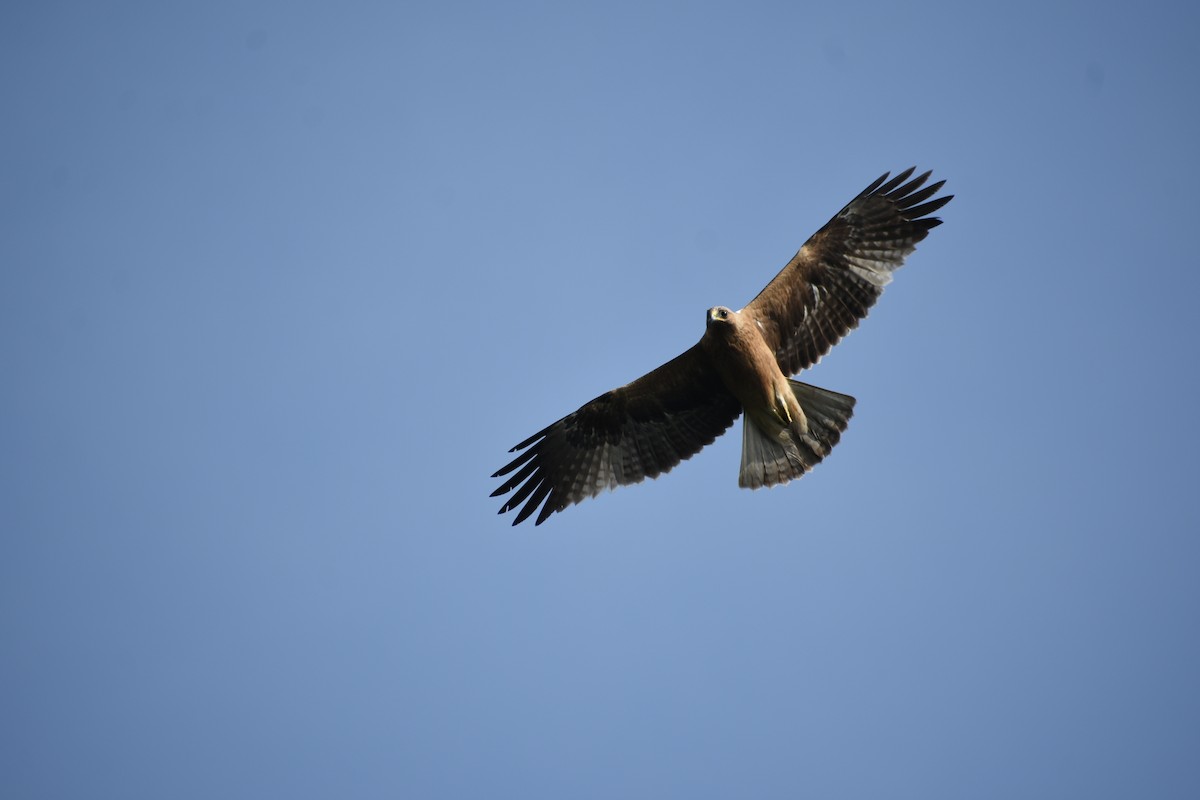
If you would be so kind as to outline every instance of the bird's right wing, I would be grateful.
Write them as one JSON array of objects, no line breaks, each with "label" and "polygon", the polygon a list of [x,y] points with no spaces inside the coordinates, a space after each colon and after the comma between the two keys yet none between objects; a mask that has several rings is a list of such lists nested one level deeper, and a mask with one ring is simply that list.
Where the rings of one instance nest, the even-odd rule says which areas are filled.
[{"label": "bird's right wing", "polygon": [[742,411],[739,401],[728,392],[698,344],[676,358],[627,385],[607,392],[512,448],[511,452],[524,451],[491,477],[513,474],[491,494],[495,497],[513,492],[500,509],[501,514],[521,507],[513,523],[521,523],[541,507],[535,524],[575,503],[609,489],[659,476],[712,442],[734,422]]}]

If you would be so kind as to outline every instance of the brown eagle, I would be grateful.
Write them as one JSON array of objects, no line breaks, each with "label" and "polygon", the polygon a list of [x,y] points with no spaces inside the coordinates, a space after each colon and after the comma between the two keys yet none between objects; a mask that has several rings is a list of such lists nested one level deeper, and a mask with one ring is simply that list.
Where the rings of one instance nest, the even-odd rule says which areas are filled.
[{"label": "brown eagle", "polygon": [[903,261],[941,220],[931,216],[954,196],[934,197],[945,181],[923,187],[931,172],[910,179],[915,167],[890,178],[888,172],[869,185],[805,243],[776,277],[743,309],[735,311],[720,305],[708,310],[702,339],[681,355],[631,383],[601,395],[512,448],[523,452],[491,477],[511,476],[491,494],[495,497],[511,492],[499,513],[520,509],[512,524],[521,523],[541,507],[535,523],[601,491],[659,476],[715,440],[745,412],[739,485],[750,489],[781,484],[802,476],[832,451],[851,418],[856,399],[788,378],[812,366],[864,318]]}]

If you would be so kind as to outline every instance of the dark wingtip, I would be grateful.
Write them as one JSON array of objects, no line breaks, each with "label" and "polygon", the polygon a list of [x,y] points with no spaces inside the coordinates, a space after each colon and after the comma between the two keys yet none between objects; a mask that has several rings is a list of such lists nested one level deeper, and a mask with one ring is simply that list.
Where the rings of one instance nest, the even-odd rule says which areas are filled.
[{"label": "dark wingtip", "polygon": [[892,192],[911,176],[915,169],[915,165],[897,174],[881,186],[876,189],[874,193],[887,195]]},{"label": "dark wingtip", "polygon": [[890,172],[885,172],[878,178],[869,185],[860,193],[860,197],[868,195],[872,193],[881,185],[886,181],[890,174]]}]

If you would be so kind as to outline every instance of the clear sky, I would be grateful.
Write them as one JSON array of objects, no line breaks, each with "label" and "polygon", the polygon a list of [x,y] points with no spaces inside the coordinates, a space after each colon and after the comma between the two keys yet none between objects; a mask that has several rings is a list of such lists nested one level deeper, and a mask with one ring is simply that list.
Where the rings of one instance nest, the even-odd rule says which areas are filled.
[{"label": "clear sky", "polygon": [[[1200,795],[1200,531],[1197,409],[1200,19],[1195,3],[638,3],[6,3],[0,15],[0,789],[5,798],[1194,798]],[[744,306],[816,228],[881,172],[931,167],[957,197],[864,323],[804,379],[859,398],[855,419],[835,453],[804,480],[768,492],[737,489],[741,425],[668,475],[513,529],[488,494],[509,447],[598,394],[639,376],[697,341],[709,305]]]}]

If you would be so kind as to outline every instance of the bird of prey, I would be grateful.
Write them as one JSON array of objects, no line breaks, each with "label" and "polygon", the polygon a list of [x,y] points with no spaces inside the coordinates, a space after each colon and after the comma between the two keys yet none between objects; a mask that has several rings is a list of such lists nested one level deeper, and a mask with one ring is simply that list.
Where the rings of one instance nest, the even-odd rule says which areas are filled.
[{"label": "bird of prey", "polygon": [[510,494],[499,513],[517,510],[514,526],[539,511],[535,524],[601,491],[659,476],[711,443],[745,413],[739,485],[750,489],[786,483],[807,473],[836,446],[852,414],[856,399],[789,378],[813,365],[864,318],[904,260],[941,220],[931,215],[952,199],[952,194],[934,198],[945,181],[925,186],[930,171],[911,179],[914,167],[889,178],[889,172],[874,181],[810,238],[778,274],[746,307],[736,311],[720,305],[709,309],[701,341],[677,357],[629,384],[601,395],[510,449],[521,453],[491,477],[509,476],[491,496]]}]

